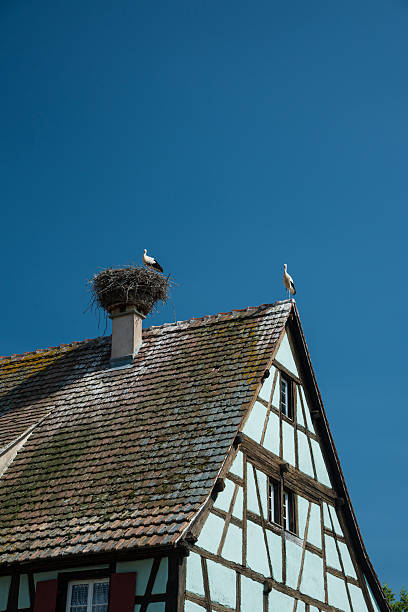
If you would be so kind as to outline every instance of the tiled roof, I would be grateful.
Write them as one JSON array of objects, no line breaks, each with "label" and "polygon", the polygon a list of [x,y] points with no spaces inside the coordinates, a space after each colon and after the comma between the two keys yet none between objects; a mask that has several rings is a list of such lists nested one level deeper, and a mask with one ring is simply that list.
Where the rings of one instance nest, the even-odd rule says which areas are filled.
[{"label": "tiled roof", "polygon": [[111,338],[107,337],[0,359],[0,450],[37,422],[32,433],[0,480],[0,562],[18,562],[81,553],[103,552],[174,543],[199,509],[208,495],[290,312],[293,304],[289,301],[147,329],[143,333],[143,344],[131,368],[111,370],[109,364]]}]

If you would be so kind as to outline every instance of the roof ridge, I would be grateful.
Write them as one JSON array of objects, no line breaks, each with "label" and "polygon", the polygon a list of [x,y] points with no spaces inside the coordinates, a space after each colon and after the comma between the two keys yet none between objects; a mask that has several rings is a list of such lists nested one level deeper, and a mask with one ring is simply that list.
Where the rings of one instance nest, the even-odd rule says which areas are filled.
[{"label": "roof ridge", "polygon": [[148,328],[144,329],[144,333],[149,332],[156,332],[165,328],[163,331],[177,331],[177,329],[181,329],[181,326],[192,322],[196,322],[200,321],[205,322],[218,322],[217,318],[221,316],[225,316],[237,313],[245,313],[249,316],[253,316],[258,310],[263,310],[280,305],[290,304],[294,304],[296,300],[290,299],[288,300],[278,301],[267,304],[262,304],[255,306],[249,306],[243,309],[232,309],[231,311],[223,312],[219,312],[212,315],[204,315],[200,317],[193,317],[189,319],[169,323],[165,323],[159,326],[155,326],[153,325]]},{"label": "roof ridge", "polygon": [[[203,321],[207,322],[216,321],[217,317],[229,315],[233,313],[246,313],[250,316],[254,315],[254,311],[264,310],[275,306],[289,304],[294,304],[295,300],[293,298],[285,300],[277,301],[272,303],[262,304],[255,306],[251,306],[241,309],[235,309],[225,312],[220,312],[210,315],[203,315],[200,317],[192,317],[189,319],[162,324],[157,326],[153,325],[143,330],[144,333],[150,332],[155,333],[160,330],[169,331],[175,331],[183,325],[193,322]],[[7,361],[17,360],[32,356],[43,354],[49,351],[61,349],[67,347],[77,346],[87,342],[103,340],[111,336],[99,336],[94,338],[86,338],[82,340],[71,341],[70,343],[62,343],[58,345],[48,347],[9,355],[0,355],[0,360],[9,360]]]}]

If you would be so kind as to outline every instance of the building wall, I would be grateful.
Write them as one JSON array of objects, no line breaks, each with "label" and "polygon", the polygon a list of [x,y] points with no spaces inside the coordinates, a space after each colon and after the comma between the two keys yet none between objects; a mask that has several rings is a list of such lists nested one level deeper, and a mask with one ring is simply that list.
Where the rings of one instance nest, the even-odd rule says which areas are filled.
[{"label": "building wall", "polygon": [[[288,337],[284,336],[275,361],[243,428],[244,440],[225,478],[225,488],[218,496],[197,540],[187,559],[185,612],[198,612],[203,609],[222,611],[233,610],[239,612],[315,612],[319,611],[372,612],[379,609],[357,564],[340,512],[336,510],[334,493],[318,436],[313,425],[310,408]],[[270,476],[281,488],[292,492],[295,507],[296,525],[293,534],[273,521],[268,509],[268,480]],[[280,372],[290,373],[293,383],[293,420],[282,415],[279,409]]]},{"label": "building wall", "polygon": [[[141,602],[144,597],[163,600],[148,603],[146,612],[165,612],[166,604],[168,597],[167,588],[169,573],[169,561],[167,557],[163,557],[155,563],[157,567],[153,571],[154,563],[154,558],[125,561],[119,561],[112,564],[85,565],[48,571],[34,572],[30,574],[24,573],[20,575],[18,590],[17,610],[31,610],[34,603],[30,601],[30,581],[32,581],[35,590],[40,582],[51,580],[63,581],[64,575],[74,573],[77,577],[69,576],[74,580],[81,580],[82,576],[90,577],[94,571],[95,576],[103,575],[110,576],[114,573],[118,574],[125,573],[136,573],[135,601],[140,600],[135,604],[134,612],[141,612]],[[0,576],[0,612],[5,612],[9,609],[15,610],[13,601],[9,601],[11,582],[11,576]],[[148,588],[149,578],[157,568],[157,573],[153,582],[151,592]],[[65,608],[61,600],[65,593],[61,593],[55,610],[61,610]],[[119,609],[112,612],[121,612]]]}]

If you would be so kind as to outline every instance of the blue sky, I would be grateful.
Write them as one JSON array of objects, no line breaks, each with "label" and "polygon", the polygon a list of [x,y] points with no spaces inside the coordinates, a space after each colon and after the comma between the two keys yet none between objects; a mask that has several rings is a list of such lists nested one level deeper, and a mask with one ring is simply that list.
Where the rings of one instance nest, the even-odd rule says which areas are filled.
[{"label": "blue sky", "polygon": [[0,10],[1,139],[0,144],[2,275],[2,328],[0,354],[11,354],[103,334],[88,306],[87,280],[102,267],[140,261],[145,247],[176,280],[171,302],[149,320],[154,324],[183,319],[283,299],[282,266],[285,262],[297,285],[297,302],[331,426],[366,546],[381,580],[396,590],[408,585],[405,560],[408,543],[402,520],[407,503],[406,325],[407,113],[408,4],[402,1],[370,0],[263,2],[224,1],[120,2],[80,0],[2,0]]}]

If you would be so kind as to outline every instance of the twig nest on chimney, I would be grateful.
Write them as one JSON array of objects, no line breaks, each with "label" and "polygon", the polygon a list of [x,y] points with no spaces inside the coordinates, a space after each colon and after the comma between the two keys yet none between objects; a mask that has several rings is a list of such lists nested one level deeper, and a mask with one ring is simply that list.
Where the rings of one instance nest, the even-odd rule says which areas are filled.
[{"label": "twig nest on chimney", "polygon": [[134,306],[140,313],[146,315],[156,306],[158,302],[167,300],[170,283],[169,279],[154,270],[143,267],[130,266],[121,268],[110,268],[103,270],[94,276],[90,281],[92,297],[91,306],[96,306],[104,309],[109,313],[119,308],[123,310],[130,306]]}]

